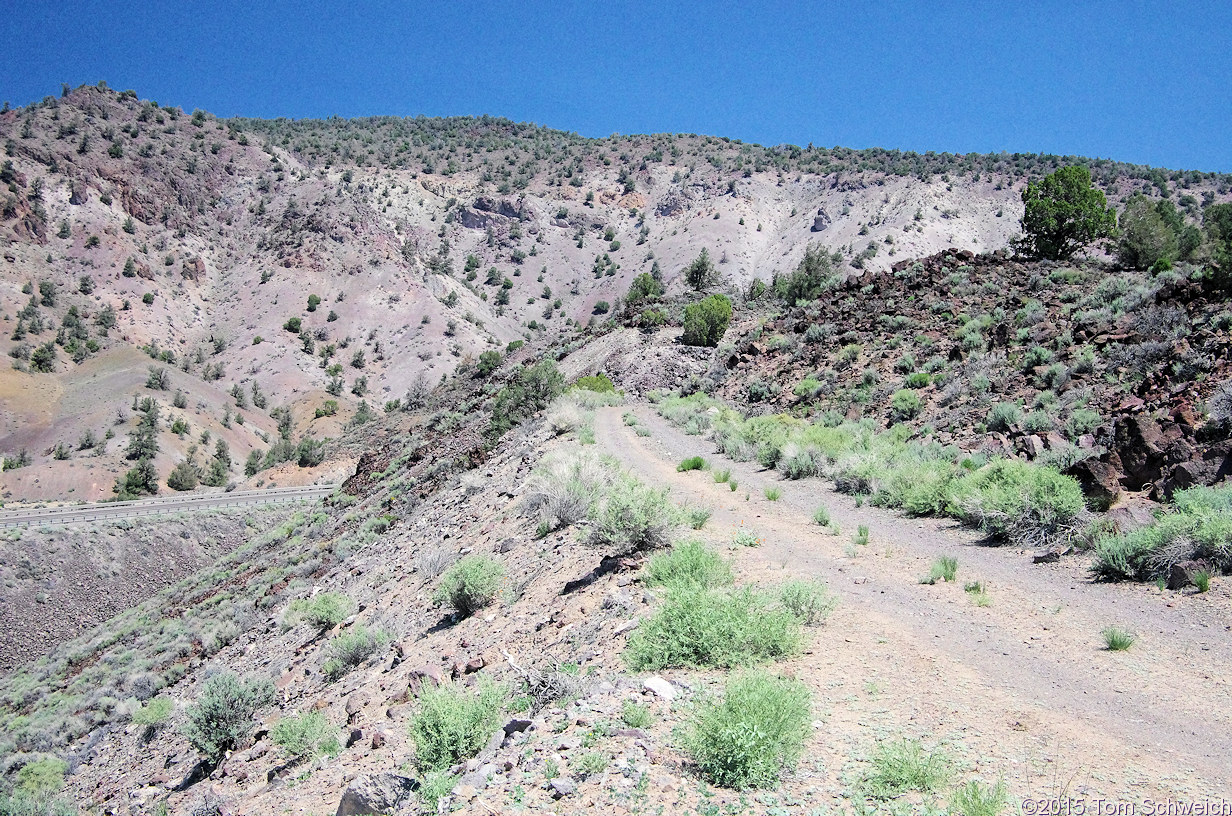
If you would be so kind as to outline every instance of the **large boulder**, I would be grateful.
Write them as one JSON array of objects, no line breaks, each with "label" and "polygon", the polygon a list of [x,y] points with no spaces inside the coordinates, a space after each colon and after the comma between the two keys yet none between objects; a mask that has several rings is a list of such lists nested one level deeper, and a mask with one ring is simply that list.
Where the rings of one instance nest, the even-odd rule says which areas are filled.
[{"label": "large boulder", "polygon": [[1186,439],[1181,427],[1170,420],[1160,420],[1144,413],[1116,416],[1110,447],[1111,451],[1110,463],[1122,473],[1122,482],[1131,489],[1138,489],[1156,482],[1175,465],[1193,459],[1196,452],[1192,444]]},{"label": "large boulder", "polygon": [[392,814],[403,804],[408,803],[419,787],[419,783],[413,779],[388,773],[357,777],[346,789],[336,812],[336,816],[375,816],[379,814]]},{"label": "large boulder", "polygon": [[1079,461],[1064,472],[1078,481],[1088,502],[1093,506],[1106,510],[1121,496],[1122,489],[1118,472],[1110,463],[1093,458]]}]

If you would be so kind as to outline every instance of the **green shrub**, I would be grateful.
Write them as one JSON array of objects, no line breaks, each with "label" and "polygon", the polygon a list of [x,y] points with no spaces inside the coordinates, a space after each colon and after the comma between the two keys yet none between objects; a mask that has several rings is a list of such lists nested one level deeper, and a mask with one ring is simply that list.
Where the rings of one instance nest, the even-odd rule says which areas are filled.
[{"label": "green shrub", "polygon": [[817,243],[810,243],[807,247],[803,258],[792,273],[780,276],[776,275],[772,285],[776,295],[792,306],[804,301],[814,300],[838,282],[838,277],[834,271],[830,255],[824,246]]},{"label": "green shrub", "polygon": [[879,744],[870,760],[871,767],[862,777],[860,787],[862,793],[871,798],[879,800],[890,800],[910,791],[929,793],[938,791],[947,781],[950,775],[948,758],[941,750],[926,751],[918,740],[900,740]]},{"label": "green shrub", "polygon": [[380,631],[372,631],[361,625],[358,625],[334,637],[329,644],[329,657],[323,667],[323,673],[332,680],[335,680],[363,663],[388,642],[388,635]]},{"label": "green shrub", "polygon": [[586,390],[598,393],[616,393],[616,389],[612,380],[602,373],[598,373],[592,376],[583,376],[578,378],[574,385],[579,389]]},{"label": "green shrub", "polygon": [[1193,560],[1205,561],[1214,571],[1225,572],[1232,570],[1232,485],[1213,488],[1199,486],[1178,491],[1174,494],[1170,511],[1159,514],[1153,524],[1122,534],[1109,533],[1097,537],[1094,546],[1096,559],[1093,570],[1103,578],[1147,580],[1167,574],[1173,564]]},{"label": "green shrub", "polygon": [[439,812],[438,803],[442,797],[449,795],[458,782],[459,776],[450,774],[446,771],[431,771],[425,775],[421,783],[418,794],[425,813],[435,813]]},{"label": "green shrub", "polygon": [[291,317],[284,323],[283,327],[286,331],[297,334],[301,331],[302,325],[302,319],[299,317]]},{"label": "green shrub", "polygon": [[684,323],[682,342],[687,345],[715,347],[726,331],[732,316],[732,308],[730,300],[726,296],[716,294],[708,297],[699,302],[686,306],[684,312]]},{"label": "green shrub", "polygon": [[572,764],[572,768],[577,775],[583,779],[603,773],[607,768],[609,764],[607,757],[598,752],[592,751],[584,754]]},{"label": "green shrub", "polygon": [[648,707],[627,699],[622,702],[621,719],[628,727],[642,729],[649,727],[653,722],[653,715]]},{"label": "green shrub", "polygon": [[501,564],[489,556],[474,554],[462,558],[444,573],[433,595],[433,602],[448,604],[462,617],[468,617],[489,604],[495,599],[505,573]]},{"label": "green shrub", "polygon": [[489,439],[496,439],[537,411],[544,410],[564,389],[564,380],[553,360],[543,360],[533,365],[518,369],[508,385],[501,389],[493,403],[488,433]]},{"label": "green shrub", "polygon": [[159,696],[151,699],[132,714],[132,723],[152,729],[157,729],[165,725],[170,718],[174,710],[174,704],[170,698]]},{"label": "green shrub", "polygon": [[499,351],[489,349],[480,354],[476,368],[476,375],[481,378],[487,378],[500,367],[502,356]]},{"label": "green shrub", "polygon": [[684,516],[688,526],[694,530],[701,530],[709,520],[712,515],[712,511],[708,508],[698,507],[691,507],[684,510]]},{"label": "green shrub", "polygon": [[722,470],[716,470],[712,473],[714,481],[717,483],[726,483],[730,478],[731,473],[729,468]]},{"label": "green shrub", "polygon": [[869,539],[869,527],[866,525],[858,525],[856,534],[853,537],[853,544],[860,546],[867,546]]},{"label": "green shrub", "polygon": [[1074,440],[1083,435],[1091,433],[1101,424],[1102,418],[1098,413],[1089,409],[1081,408],[1073,411],[1065,426],[1065,432],[1068,438]]},{"label": "green shrub", "polygon": [[331,725],[325,716],[318,712],[309,712],[301,715],[285,717],[278,720],[271,730],[271,740],[295,760],[304,760],[325,754],[330,755],[337,755],[341,749],[337,736],[337,728]]},{"label": "green shrub", "polygon": [[986,785],[977,780],[971,781],[955,789],[950,801],[950,813],[954,816],[999,816],[1007,804],[1007,790],[1004,781],[999,781],[994,785]]},{"label": "green shrub", "polygon": [[781,489],[774,487],[769,487],[764,489],[764,496],[770,501],[778,501],[781,497]]},{"label": "green shrub", "polygon": [[198,468],[188,461],[182,461],[173,468],[166,481],[167,485],[175,491],[187,491],[194,490],[199,485],[200,477]]},{"label": "green shrub", "polygon": [[742,526],[736,532],[733,538],[733,546],[742,547],[758,547],[764,543],[764,539],[751,529],[746,528]]},{"label": "green shrub", "polygon": [[807,626],[817,625],[824,621],[837,604],[836,600],[830,593],[824,582],[816,581],[796,580],[788,583],[779,588],[779,596],[781,604],[802,623]]},{"label": "green shrub", "polygon": [[1027,414],[1023,417],[1022,424],[1024,430],[1029,433],[1042,434],[1054,430],[1056,426],[1056,420],[1046,411],[1040,411],[1033,411]]},{"label": "green shrub", "polygon": [[1068,540],[1076,534],[1076,522],[1084,508],[1083,492],[1075,480],[1050,468],[1007,459],[996,460],[954,483],[949,504],[950,512],[961,520],[984,531],[994,538],[1011,541],[1022,546],[1039,546],[1057,540]]},{"label": "green shrub", "polygon": [[1024,355],[1021,362],[1023,369],[1028,372],[1035,368],[1049,365],[1053,360],[1053,353],[1047,349],[1040,346],[1035,346],[1028,350]]},{"label": "green shrub", "polygon": [[608,488],[592,505],[589,513],[592,524],[588,538],[589,544],[607,549],[611,555],[658,549],[668,546],[674,532],[682,522],[681,513],[668,499],[666,489],[657,490],[646,486],[627,474],[621,474],[614,477]]},{"label": "green shrub", "polygon": [[703,774],[714,784],[733,789],[776,787],[783,768],[794,766],[802,752],[811,713],[809,690],[798,680],[778,677],[762,672],[751,672],[729,679],[721,699],[704,700],[695,708],[683,740],[684,746]]},{"label": "green shrub", "polygon": [[764,596],[750,589],[734,591],[681,587],[669,591],[662,607],[636,630],[628,643],[625,657],[635,670],[681,667],[730,667],[755,663],[795,653],[799,642],[799,623],[789,611],[772,607]]},{"label": "green shrub", "polygon": [[634,280],[625,299],[626,307],[630,313],[635,312],[648,303],[656,300],[665,292],[661,283],[648,273],[641,273]]},{"label": "green shrub", "polygon": [[704,458],[700,456],[692,456],[681,461],[677,466],[677,472],[686,472],[694,470],[701,470],[706,468],[707,464]]},{"label": "green shrub", "polygon": [[911,419],[918,415],[923,407],[919,396],[910,390],[904,389],[896,392],[891,399],[891,413],[896,421],[903,421]]},{"label": "green shrub", "polygon": [[1011,431],[1022,422],[1022,413],[1017,405],[1010,403],[997,403],[991,410],[986,420],[986,426],[990,431],[1007,432]]},{"label": "green shrub", "polygon": [[1105,644],[1106,649],[1110,651],[1122,651],[1127,650],[1137,641],[1137,635],[1125,629],[1115,626],[1109,626],[1102,630],[1101,634]]},{"label": "green shrub", "polygon": [[727,561],[697,540],[677,542],[670,550],[656,554],[650,558],[643,570],[643,580],[648,585],[653,586],[709,588],[731,584],[733,580],[731,568]]},{"label": "green shrub", "polygon": [[505,688],[482,679],[479,686],[474,692],[447,683],[435,688],[425,688],[419,695],[417,712],[412,716],[409,732],[416,749],[416,762],[421,769],[440,771],[477,754],[496,730],[501,727],[506,699]]},{"label": "green shrub", "polygon": [[15,789],[19,792],[34,797],[42,797],[57,793],[63,788],[65,775],[68,770],[68,763],[56,757],[44,757],[27,763],[17,772]]},{"label": "green shrub", "polygon": [[827,527],[831,524],[831,517],[827,508],[823,506],[819,506],[814,512],[812,516],[813,522],[820,526]]},{"label": "green shrub", "polygon": [[297,599],[289,603],[283,624],[294,625],[302,621],[319,630],[328,629],[342,622],[353,612],[354,606],[344,594],[332,592],[323,592],[311,598]]},{"label": "green shrub", "polygon": [[268,680],[255,678],[244,680],[229,672],[216,675],[206,680],[198,702],[186,710],[187,719],[182,732],[192,746],[211,761],[217,761],[226,752],[249,738],[253,725],[253,716],[257,710],[273,702],[275,689]]},{"label": "green shrub", "polygon": [[1192,582],[1199,593],[1205,593],[1209,591],[1211,578],[1211,573],[1204,569],[1195,572],[1192,577]]},{"label": "green shrub", "polygon": [[793,393],[798,397],[805,399],[815,399],[822,391],[822,383],[816,379],[810,377],[805,379],[793,389]]},{"label": "green shrub", "polygon": [[951,556],[941,556],[934,561],[930,569],[930,583],[941,580],[951,584],[955,581],[958,568],[958,563],[957,559]]},{"label": "green shrub", "polygon": [[926,372],[916,372],[911,374],[906,378],[905,383],[908,388],[915,389],[925,388],[931,384],[932,380],[931,376]]}]

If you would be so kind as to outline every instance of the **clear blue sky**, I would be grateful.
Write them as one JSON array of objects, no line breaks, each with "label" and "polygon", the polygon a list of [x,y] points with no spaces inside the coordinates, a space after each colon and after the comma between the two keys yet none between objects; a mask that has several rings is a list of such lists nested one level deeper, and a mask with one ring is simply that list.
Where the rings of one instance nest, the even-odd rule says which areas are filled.
[{"label": "clear blue sky", "polygon": [[1043,0],[988,1],[695,3],[541,0],[331,3],[275,0],[168,2],[7,0],[0,18],[0,98],[19,106],[59,92],[60,84],[107,83],[158,101],[226,116],[289,117],[493,114],[599,137],[616,132],[696,132],[761,142],[964,152],[1012,151],[1081,154],[1182,169],[1232,171],[1232,1],[1086,2]]}]

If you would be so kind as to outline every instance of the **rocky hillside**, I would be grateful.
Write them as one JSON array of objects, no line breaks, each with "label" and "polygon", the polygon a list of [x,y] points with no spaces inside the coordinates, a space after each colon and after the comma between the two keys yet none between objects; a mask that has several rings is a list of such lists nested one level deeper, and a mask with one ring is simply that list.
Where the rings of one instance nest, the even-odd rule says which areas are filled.
[{"label": "rocky hillside", "polygon": [[971,451],[1016,456],[1057,466],[1080,479],[1093,503],[1106,508],[1127,492],[1165,501],[1176,489],[1222,481],[1232,470],[1228,411],[1219,403],[1232,381],[1232,315],[1224,288],[1190,275],[1193,269],[1151,275],[1093,262],[1074,264],[1012,260],[1004,252],[982,255],[952,250],[846,280],[823,298],[801,307],[752,309],[726,338],[711,369],[685,386],[718,394],[754,414],[783,411],[814,420],[870,419],[883,428],[900,422],[919,430],[935,430],[937,441]]},{"label": "rocky hillside", "polygon": [[[1018,229],[1023,183],[1067,161],[1056,156],[926,154],[756,145],[694,135],[615,136],[599,140],[498,119],[222,120],[97,87],[82,87],[26,108],[0,113],[4,145],[1,284],[10,368],[0,374],[4,426],[0,447],[16,470],[4,476],[5,500],[103,499],[133,462],[126,440],[140,429],[141,397],[158,402],[156,473],[161,484],[185,460],[218,486],[332,478],[313,463],[339,459],[334,448],[311,449],[381,408],[419,403],[425,390],[479,355],[521,341],[543,349],[616,312],[634,275],[657,271],[676,295],[684,291],[680,271],[706,248],[733,291],[792,269],[812,240],[838,253],[847,272],[876,271],[950,247],[979,253],[1003,248]],[[1099,160],[1088,163],[1114,202],[1141,190],[1174,196],[1193,218],[1201,202],[1228,197],[1229,177],[1137,167]]]},{"label": "rocky hillside", "polygon": [[[0,681],[0,774],[31,796],[57,791],[80,806],[120,814],[511,812],[524,808],[625,813],[766,807],[801,815],[826,805],[842,812],[932,808],[1033,796],[1045,773],[1064,773],[1081,797],[1192,797],[1220,791],[1226,728],[1193,729],[1193,721],[1229,724],[1224,664],[1227,586],[1200,595],[1089,582],[1084,556],[1038,567],[1009,547],[991,548],[946,522],[904,517],[829,491],[819,479],[788,480],[757,462],[724,456],[701,434],[675,430],[634,397],[578,389],[552,400],[566,380],[550,362],[525,360],[497,369],[483,386],[459,377],[432,394],[428,412],[395,412],[362,427],[364,451],[351,478],[322,507],[293,515],[204,569]],[[765,327],[788,332],[790,316],[764,317],[767,349],[694,350],[676,344],[676,330],[613,329],[576,350],[557,349],[569,380],[603,360],[642,359],[623,384],[631,391],[709,380],[742,395],[758,376],[719,374],[771,354]],[[1091,638],[1111,618],[1132,623],[1150,645],[1128,654],[1097,652]],[[992,274],[993,262],[951,255],[922,262],[921,279],[958,260]],[[736,716],[762,740],[728,742]],[[1099,661],[1099,673],[1075,662],[1075,654]],[[901,780],[903,766],[926,774]],[[760,705],[739,705],[740,689]]]}]

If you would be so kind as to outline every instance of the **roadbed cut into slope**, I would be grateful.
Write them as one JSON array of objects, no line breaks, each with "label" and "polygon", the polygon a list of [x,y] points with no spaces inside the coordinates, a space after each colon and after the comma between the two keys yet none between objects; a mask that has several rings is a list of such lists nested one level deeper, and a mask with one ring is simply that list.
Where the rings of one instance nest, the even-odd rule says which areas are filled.
[{"label": "roadbed cut into slope", "polygon": [[[1026,796],[1040,791],[1025,768],[1045,767],[1105,795],[1206,794],[1227,788],[1226,761],[1232,750],[1232,695],[1224,669],[1232,655],[1226,586],[1198,598],[1162,593],[1144,586],[1092,583],[1082,557],[1047,566],[1033,565],[1026,551],[983,545],[977,535],[947,520],[915,519],[857,503],[820,480],[787,481],[754,463],[732,461],[715,453],[713,443],[674,428],[647,406],[600,410],[595,427],[597,445],[648,484],[671,486],[674,499],[713,508],[708,537],[725,545],[740,524],[765,537],[762,547],[731,552],[745,580],[772,582],[798,577],[824,578],[841,598],[840,611],[822,631],[811,652],[792,665],[839,711],[833,688],[836,675],[869,676],[877,709],[917,727],[921,706],[951,710],[936,717],[934,728],[982,744],[981,755],[1004,753]],[[677,461],[700,454],[740,482],[737,492],[716,483],[709,471],[676,472]],[[950,554],[960,560],[957,584],[920,585],[934,558]],[[1138,632],[1140,640],[1128,653],[1103,650],[1099,632],[1114,623]],[[972,579],[982,581],[993,602],[989,608],[977,608],[961,587]],[[825,504],[842,533],[833,537],[809,520],[813,509]],[[620,418],[629,409],[652,436],[639,438]],[[868,546],[851,545],[851,535],[861,523],[871,529]],[[781,489],[782,498],[771,503],[762,493],[770,485]]]}]

